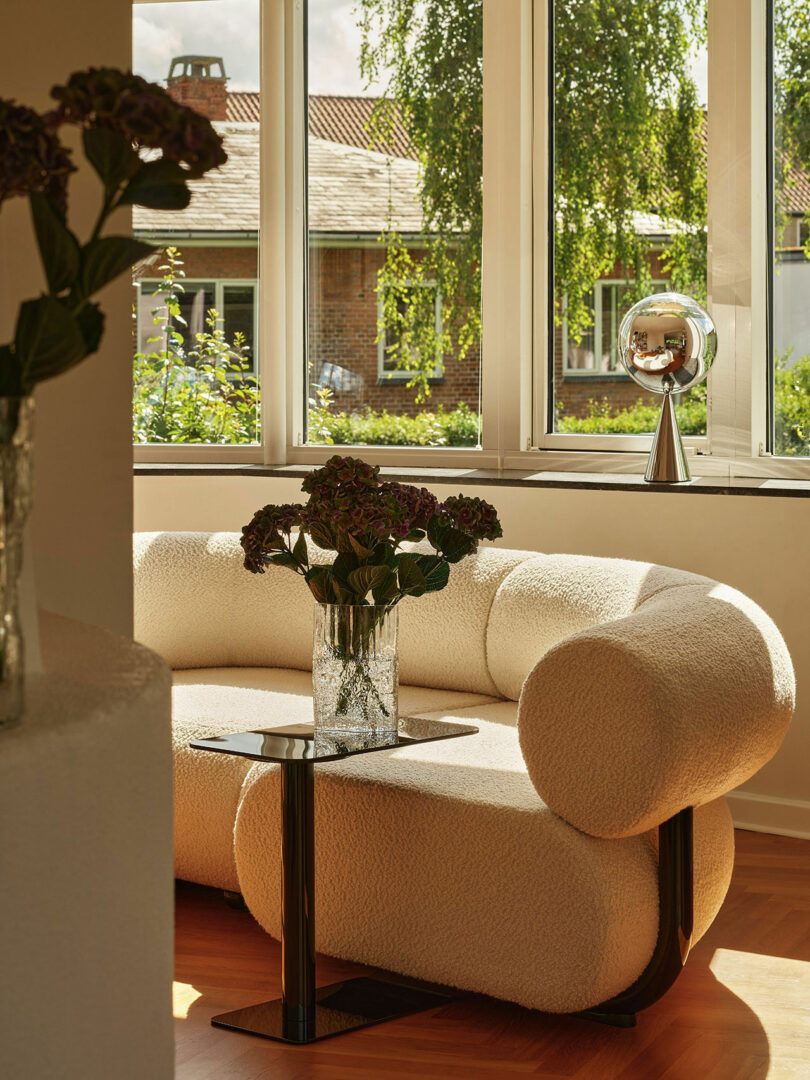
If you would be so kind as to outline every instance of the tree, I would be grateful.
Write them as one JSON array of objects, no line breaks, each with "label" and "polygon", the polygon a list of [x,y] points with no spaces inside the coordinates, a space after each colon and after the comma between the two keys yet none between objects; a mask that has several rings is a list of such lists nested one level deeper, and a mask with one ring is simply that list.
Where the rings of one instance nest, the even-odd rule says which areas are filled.
[{"label": "tree", "polygon": [[[557,296],[566,295],[569,333],[575,340],[593,323],[589,297],[594,281],[619,264],[639,295],[650,289],[650,241],[635,231],[635,213],[654,213],[673,224],[672,241],[663,258],[674,287],[704,295],[706,275],[706,160],[701,131],[705,121],[690,70],[690,57],[705,38],[706,0],[558,0],[554,7],[555,53],[555,275]],[[482,208],[482,0],[359,0],[359,24],[362,31],[361,72],[369,84],[387,76],[386,94],[374,110],[371,147],[384,144],[398,107],[421,167],[421,196],[427,245],[423,256],[406,247],[394,229],[385,234],[386,262],[381,275],[384,325],[400,343],[399,366],[419,369],[412,385],[427,394],[427,372],[454,341],[462,358],[473,350],[480,337],[480,264]],[[438,284],[443,302],[442,328],[437,333],[430,289],[402,289],[404,282]]]}]

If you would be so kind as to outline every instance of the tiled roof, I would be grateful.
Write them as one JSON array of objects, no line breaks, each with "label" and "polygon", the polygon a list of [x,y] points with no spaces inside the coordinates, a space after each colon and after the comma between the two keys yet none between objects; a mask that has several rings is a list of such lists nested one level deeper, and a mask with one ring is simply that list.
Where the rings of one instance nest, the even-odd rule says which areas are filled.
[{"label": "tiled roof", "polygon": [[[367,97],[326,95],[310,95],[309,100],[308,122],[309,134],[323,140],[368,150],[371,139],[368,129],[372,112],[379,99]],[[260,122],[260,96],[258,92],[230,92],[227,98],[227,120],[233,122]],[[408,134],[403,124],[397,107],[392,130],[392,138],[383,144],[377,145],[373,149],[395,157],[415,158],[415,153],[410,147]]]},{"label": "tiled roof", "polygon": [[[361,233],[375,235],[392,226],[403,233],[417,233],[421,230],[422,214],[418,196],[418,164],[414,161],[359,149],[309,136],[309,228],[324,233]],[[133,223],[136,230],[150,233],[195,232],[256,232],[259,227],[259,143],[256,124],[215,124],[224,137],[229,160],[223,168],[215,170],[202,180],[189,182],[193,192],[191,204],[184,211],[162,211],[134,207]]]}]

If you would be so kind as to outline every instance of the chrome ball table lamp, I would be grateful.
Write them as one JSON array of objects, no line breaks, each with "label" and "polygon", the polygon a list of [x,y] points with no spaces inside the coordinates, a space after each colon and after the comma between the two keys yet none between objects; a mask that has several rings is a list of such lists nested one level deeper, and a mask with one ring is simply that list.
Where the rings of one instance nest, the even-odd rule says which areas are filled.
[{"label": "chrome ball table lamp", "polygon": [[700,383],[707,375],[717,353],[717,335],[713,320],[695,299],[673,292],[665,292],[648,296],[634,305],[624,317],[619,330],[619,348],[622,361],[628,373],[642,389],[663,395],[662,407],[645,475],[645,481],[660,483],[683,483],[689,481],[690,476],[674,409],[673,397]]}]

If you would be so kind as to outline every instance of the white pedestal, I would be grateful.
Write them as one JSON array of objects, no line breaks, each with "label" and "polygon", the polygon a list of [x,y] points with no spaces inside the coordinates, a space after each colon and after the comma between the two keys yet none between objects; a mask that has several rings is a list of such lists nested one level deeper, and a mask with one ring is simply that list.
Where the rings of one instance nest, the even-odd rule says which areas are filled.
[{"label": "white pedestal", "polygon": [[27,677],[26,714],[21,727],[0,734],[0,1075],[7,1080],[168,1080],[174,1075],[171,1007],[173,875],[169,672],[161,660],[148,650],[99,629],[56,616],[44,616],[40,625],[44,672]]}]

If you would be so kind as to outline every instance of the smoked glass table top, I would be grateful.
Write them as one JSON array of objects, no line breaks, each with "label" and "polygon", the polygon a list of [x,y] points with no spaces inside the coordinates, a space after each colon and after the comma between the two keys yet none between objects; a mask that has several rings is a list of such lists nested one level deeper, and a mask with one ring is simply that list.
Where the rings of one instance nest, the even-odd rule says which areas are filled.
[{"label": "smoked glass table top", "polygon": [[412,717],[400,717],[397,732],[372,735],[314,730],[313,725],[289,725],[241,732],[194,740],[189,744],[192,748],[236,755],[258,761],[280,763],[298,761],[320,762],[337,760],[353,755],[375,751],[394,749],[415,744],[458,737],[478,733],[478,727],[463,724]]}]

